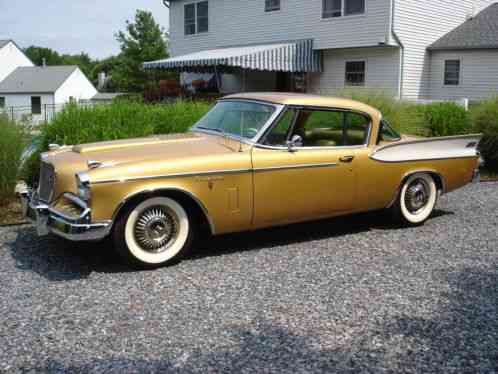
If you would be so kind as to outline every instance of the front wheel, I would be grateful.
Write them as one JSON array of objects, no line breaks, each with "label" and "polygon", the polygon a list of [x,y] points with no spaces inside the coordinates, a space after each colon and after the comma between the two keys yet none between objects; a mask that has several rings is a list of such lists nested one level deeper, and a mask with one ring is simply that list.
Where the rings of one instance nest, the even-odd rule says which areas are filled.
[{"label": "front wheel", "polygon": [[193,225],[185,209],[175,200],[165,197],[153,197],[143,201],[132,207],[117,220],[114,230],[114,245],[118,253],[128,265],[134,268],[155,268],[175,263],[188,253],[192,245],[194,230]]},{"label": "front wheel", "polygon": [[412,175],[404,182],[396,202],[391,209],[392,214],[394,218],[404,224],[411,226],[415,226],[423,224],[429,218],[435,207],[437,199],[437,188],[433,177],[426,173],[422,173]]}]

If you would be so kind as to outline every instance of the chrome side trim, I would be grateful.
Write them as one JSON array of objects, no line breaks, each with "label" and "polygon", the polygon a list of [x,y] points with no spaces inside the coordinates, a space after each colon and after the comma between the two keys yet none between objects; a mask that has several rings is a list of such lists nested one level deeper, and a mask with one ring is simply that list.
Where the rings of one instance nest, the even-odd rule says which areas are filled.
[{"label": "chrome side trim", "polygon": [[194,200],[203,212],[207,220],[210,227],[211,234],[215,236],[216,230],[215,225],[206,207],[198,197],[194,194],[189,191],[182,189],[174,187],[170,188],[166,187],[165,188],[149,189],[135,192],[125,197],[119,204],[115,210],[111,219],[111,227],[113,227],[115,222],[121,211],[124,206],[132,199],[142,194],[160,192],[166,192],[170,191],[183,193],[187,195]]},{"label": "chrome side trim", "polygon": [[124,182],[145,180],[162,179],[166,179],[182,177],[187,177],[206,176],[215,175],[238,174],[252,172],[252,169],[230,169],[228,170],[209,171],[201,172],[175,173],[158,175],[143,176],[131,177],[125,177],[117,179],[100,180],[92,181],[91,184],[96,184],[119,183]]},{"label": "chrome side trim", "polygon": [[271,167],[255,168],[254,167],[254,172],[280,171],[283,170],[299,169],[320,168],[337,167],[339,163],[320,163],[318,164],[307,164],[287,165]]},{"label": "chrome side trim", "polygon": [[377,162],[386,163],[396,163],[413,162],[434,161],[442,160],[457,159],[472,159],[478,157],[476,156],[459,156],[461,157],[454,156],[450,157],[430,158],[413,159],[401,160],[392,161],[380,160],[375,158],[371,156],[369,156],[369,158]]}]

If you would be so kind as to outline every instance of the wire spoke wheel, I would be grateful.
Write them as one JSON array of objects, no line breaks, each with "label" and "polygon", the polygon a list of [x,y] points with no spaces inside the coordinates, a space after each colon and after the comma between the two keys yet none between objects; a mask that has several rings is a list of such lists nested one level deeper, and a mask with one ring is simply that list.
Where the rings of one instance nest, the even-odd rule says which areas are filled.
[{"label": "wire spoke wheel", "polygon": [[138,244],[146,251],[154,253],[159,253],[167,250],[176,239],[178,232],[178,218],[172,210],[164,206],[154,206],[147,209],[140,214],[135,224],[134,231],[135,238]]},{"label": "wire spoke wheel", "polygon": [[192,247],[194,229],[187,212],[180,203],[169,197],[156,196],[144,200],[129,208],[129,211],[117,221],[115,231],[115,245],[122,258],[134,267],[149,268],[171,264],[183,258]]}]

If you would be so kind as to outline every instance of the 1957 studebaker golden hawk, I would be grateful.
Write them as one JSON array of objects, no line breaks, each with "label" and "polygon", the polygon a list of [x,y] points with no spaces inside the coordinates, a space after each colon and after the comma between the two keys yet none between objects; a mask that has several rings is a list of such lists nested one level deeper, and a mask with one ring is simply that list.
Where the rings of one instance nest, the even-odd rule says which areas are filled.
[{"label": "1957 studebaker golden hawk", "polygon": [[39,186],[21,193],[26,215],[36,222],[39,235],[53,233],[71,240],[97,240],[110,237],[118,253],[131,265],[137,267],[154,267],[172,263],[184,257],[192,247],[195,236],[204,226],[214,235],[387,208],[406,225],[418,225],[427,220],[435,206],[438,196],[463,186],[478,177],[479,155],[476,149],[481,135],[471,135],[442,138],[410,139],[398,135],[373,107],[350,100],[299,94],[253,93],[232,95],[221,99],[188,133],[72,146],[55,147],[43,154]]}]

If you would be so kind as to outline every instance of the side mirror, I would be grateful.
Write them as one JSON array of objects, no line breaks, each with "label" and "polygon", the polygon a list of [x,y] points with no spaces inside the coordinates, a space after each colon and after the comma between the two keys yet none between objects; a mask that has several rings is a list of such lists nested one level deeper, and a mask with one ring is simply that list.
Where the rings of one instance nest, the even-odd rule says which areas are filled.
[{"label": "side mirror", "polygon": [[295,148],[298,147],[302,147],[303,145],[303,141],[301,136],[297,135],[293,135],[291,139],[292,140],[287,141],[286,144],[289,152],[295,152]]}]

